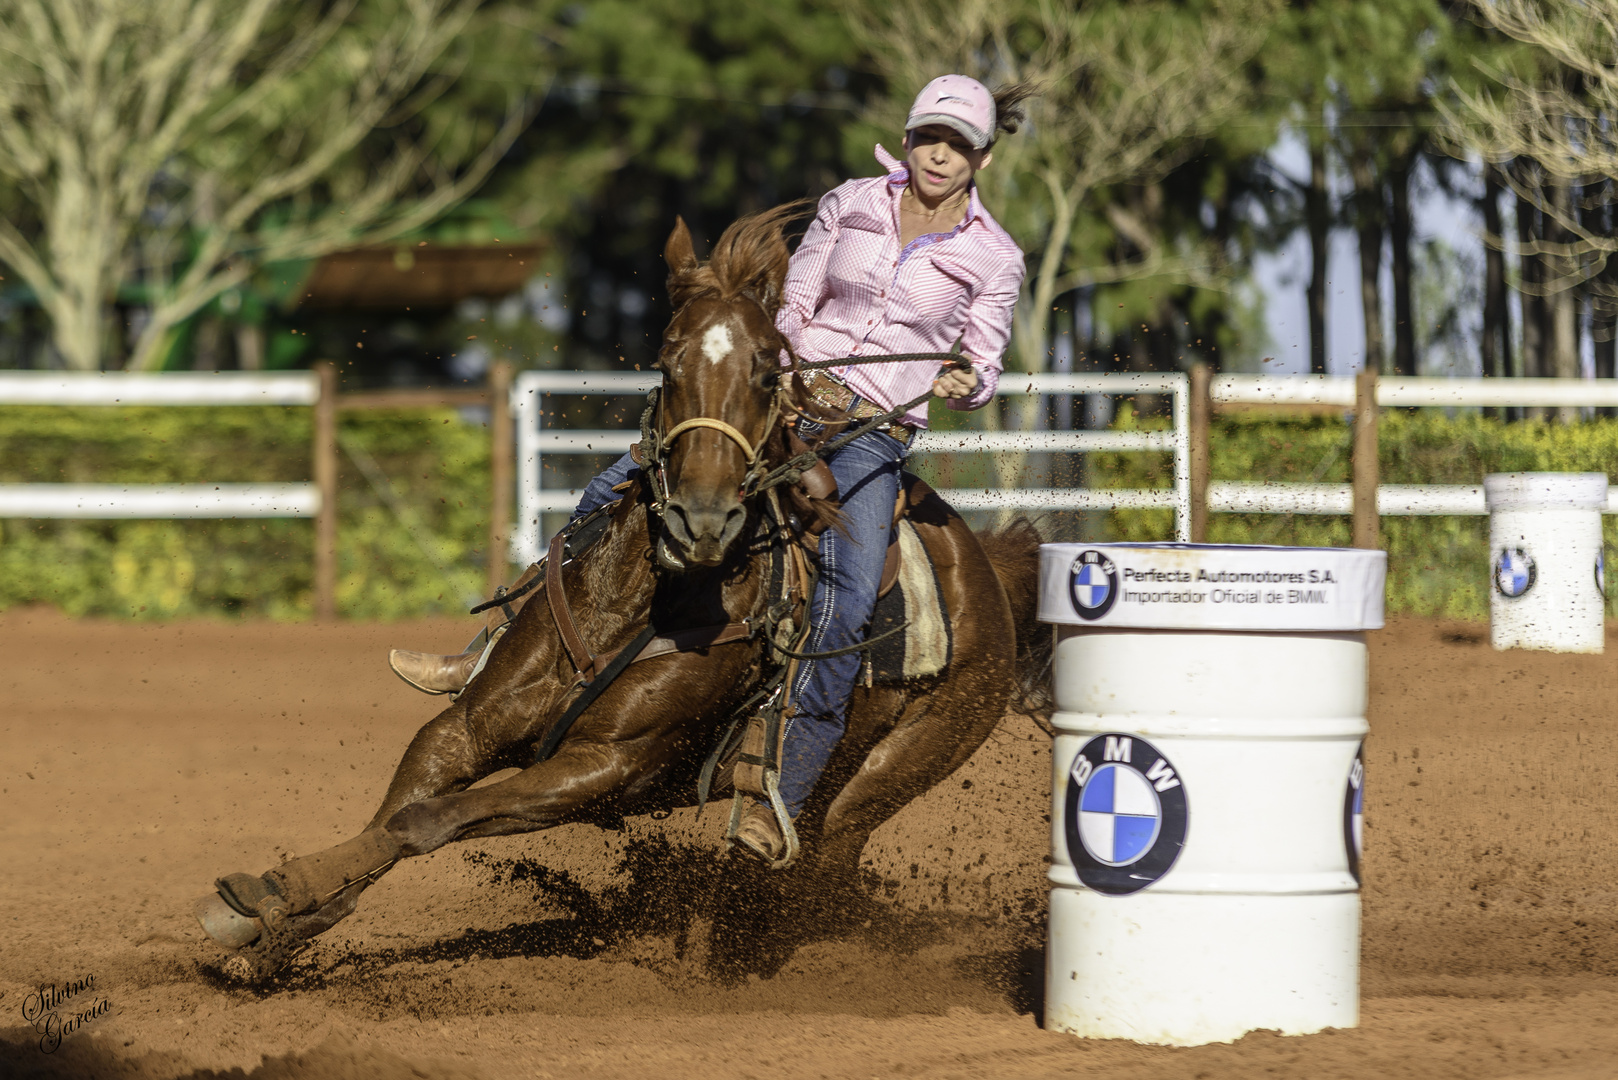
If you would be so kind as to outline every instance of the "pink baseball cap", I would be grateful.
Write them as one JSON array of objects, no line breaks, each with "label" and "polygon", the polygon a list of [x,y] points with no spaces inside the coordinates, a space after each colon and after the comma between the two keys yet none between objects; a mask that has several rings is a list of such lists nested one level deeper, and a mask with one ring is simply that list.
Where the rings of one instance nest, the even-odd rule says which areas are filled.
[{"label": "pink baseball cap", "polygon": [[947,74],[931,80],[915,99],[906,122],[906,131],[931,124],[942,124],[953,128],[967,138],[975,149],[983,149],[989,144],[996,128],[997,112],[992,94],[984,85],[972,78],[957,74]]}]

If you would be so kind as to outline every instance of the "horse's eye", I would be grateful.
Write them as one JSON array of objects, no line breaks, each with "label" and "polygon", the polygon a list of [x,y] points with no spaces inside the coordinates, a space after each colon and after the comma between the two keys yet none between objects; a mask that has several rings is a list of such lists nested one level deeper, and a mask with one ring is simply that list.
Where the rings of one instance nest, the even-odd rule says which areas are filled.
[{"label": "horse's eye", "polygon": [[761,376],[760,381],[762,386],[767,389],[774,389],[779,385],[780,379],[780,371],[776,369],[766,370]]}]

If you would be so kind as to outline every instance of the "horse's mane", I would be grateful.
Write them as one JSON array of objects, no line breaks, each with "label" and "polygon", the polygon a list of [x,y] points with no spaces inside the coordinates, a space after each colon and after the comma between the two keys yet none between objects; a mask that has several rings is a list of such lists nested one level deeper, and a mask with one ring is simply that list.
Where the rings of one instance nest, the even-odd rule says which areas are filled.
[{"label": "horse's mane", "polygon": [[707,262],[685,270],[671,271],[667,284],[670,299],[676,310],[699,295],[712,294],[724,301],[747,296],[759,302],[771,319],[775,318],[782,302],[782,290],[790,256],[784,233],[787,224],[804,216],[812,202],[804,198],[738,219],[725,229]]}]

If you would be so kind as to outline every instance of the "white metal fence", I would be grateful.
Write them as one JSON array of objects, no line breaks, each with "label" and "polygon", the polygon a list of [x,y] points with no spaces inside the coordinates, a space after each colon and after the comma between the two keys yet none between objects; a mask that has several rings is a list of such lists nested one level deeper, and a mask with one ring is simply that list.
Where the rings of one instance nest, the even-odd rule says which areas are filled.
[{"label": "white metal fence", "polygon": [[[1118,451],[1163,452],[1173,454],[1174,487],[1161,490],[1095,490],[1075,488],[954,488],[940,492],[958,510],[1011,508],[1037,510],[1173,508],[1178,539],[1190,539],[1189,382],[1184,374],[1006,374],[1000,380],[997,395],[1092,394],[1172,394],[1173,430],[1152,432],[1086,431],[1054,432],[928,431],[912,447],[913,454]],[[579,488],[545,488],[542,465],[545,454],[623,454],[640,435],[637,430],[548,430],[544,427],[541,395],[641,395],[658,384],[660,376],[652,373],[533,371],[518,375],[513,391],[517,460],[517,526],[512,535],[512,559],[521,565],[539,559],[545,538],[544,515],[570,512],[578,502]]]},{"label": "white metal fence", "polygon": [[[1618,407],[1618,379],[1577,380],[1546,378],[1517,379],[1386,376],[1376,380],[1376,404],[1381,407]],[[1208,486],[1207,499],[1209,512],[1332,515],[1349,515],[1352,510],[1352,486],[1348,484],[1215,482]],[[1356,405],[1356,383],[1352,377],[1234,375],[1216,375],[1209,381],[1212,404],[1245,404],[1340,407],[1351,411]],[[1478,515],[1487,513],[1481,483],[1474,485],[1380,485],[1377,490],[1378,515],[1401,516]],[[1609,497],[1606,513],[1618,514],[1617,488]]]},{"label": "white metal fence", "polygon": [[[1611,407],[1618,406],[1618,379],[1496,378],[1462,378],[1411,376],[1381,376],[1376,383],[1376,403],[1384,407]],[[1355,381],[1353,377],[1231,374],[1212,376],[1209,394],[1215,403],[1340,406],[1348,411],[1355,407]]]},{"label": "white metal fence", "polygon": [[[310,517],[318,515],[322,499],[315,483],[119,484],[24,483],[0,485],[0,518],[179,518]],[[211,406],[232,405],[316,405],[321,390],[315,372],[253,373],[81,373],[0,371],[0,405],[116,406],[121,405]]]}]

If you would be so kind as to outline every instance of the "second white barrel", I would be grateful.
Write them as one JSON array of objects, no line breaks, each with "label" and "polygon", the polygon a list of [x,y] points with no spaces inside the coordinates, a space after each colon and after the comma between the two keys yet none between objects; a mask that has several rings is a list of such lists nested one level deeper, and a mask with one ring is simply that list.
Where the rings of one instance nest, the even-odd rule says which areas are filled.
[{"label": "second white barrel", "polygon": [[1497,649],[1519,648],[1560,652],[1601,653],[1604,645],[1605,587],[1601,515],[1607,501],[1608,479],[1602,473],[1507,473],[1486,475],[1484,485],[1488,509],[1491,556],[1490,623],[1491,644]]}]

